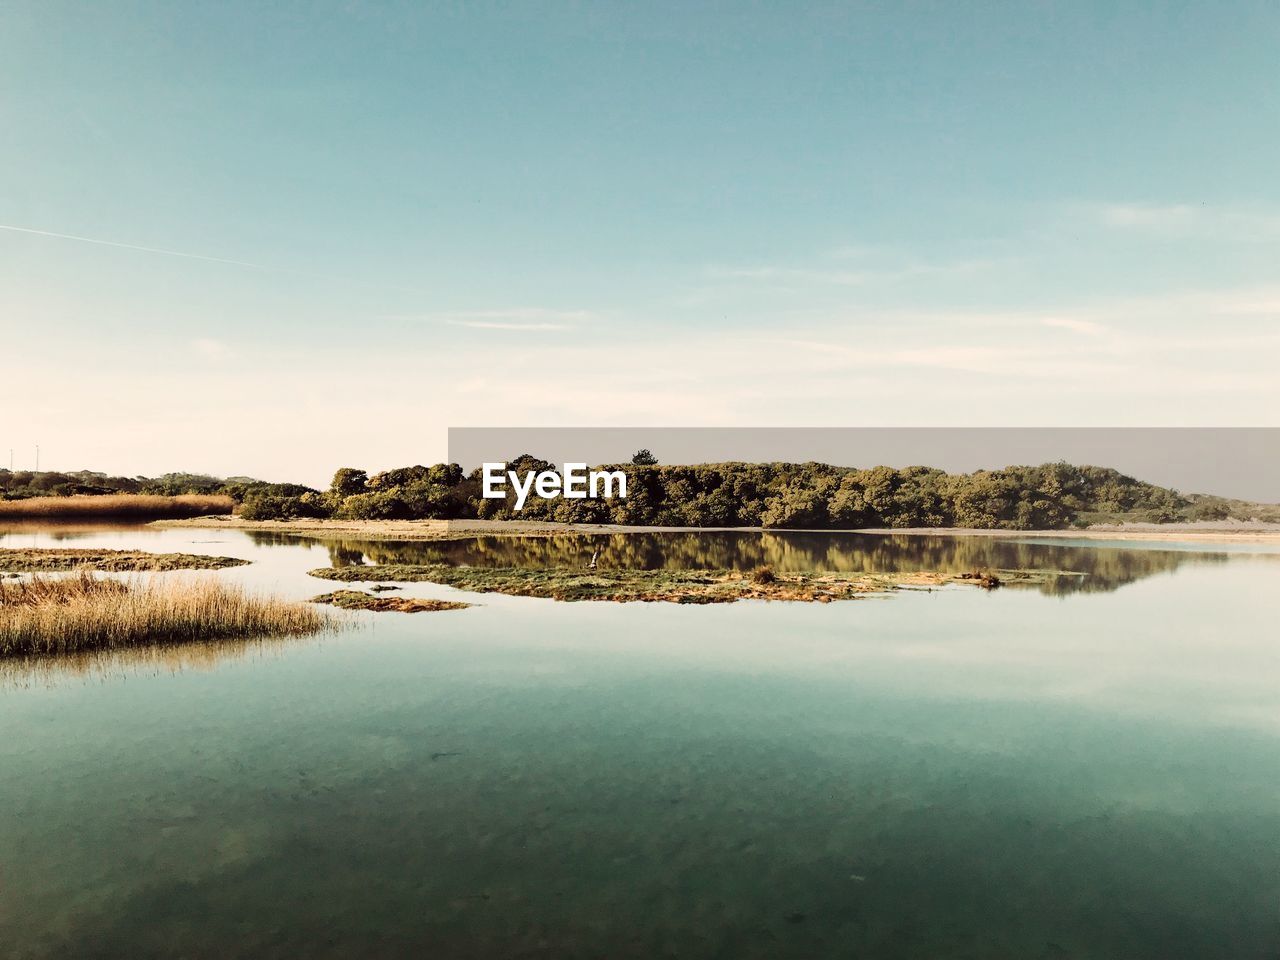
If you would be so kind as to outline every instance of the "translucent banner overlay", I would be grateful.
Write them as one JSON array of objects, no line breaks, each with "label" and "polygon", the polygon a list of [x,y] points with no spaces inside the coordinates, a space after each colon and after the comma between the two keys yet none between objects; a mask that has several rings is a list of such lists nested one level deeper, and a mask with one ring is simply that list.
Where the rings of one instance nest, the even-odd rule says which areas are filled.
[{"label": "translucent banner overlay", "polygon": [[660,464],[681,465],[728,462],[816,462],[851,468],[927,466],[955,473],[1057,462],[1113,468],[1134,478],[1187,493],[1201,493],[1266,503],[1280,502],[1280,428],[695,428],[667,427],[580,428],[477,427],[449,429],[449,460],[469,471],[486,463],[509,462],[526,453],[561,467],[566,463],[628,464],[639,450],[649,450]]}]

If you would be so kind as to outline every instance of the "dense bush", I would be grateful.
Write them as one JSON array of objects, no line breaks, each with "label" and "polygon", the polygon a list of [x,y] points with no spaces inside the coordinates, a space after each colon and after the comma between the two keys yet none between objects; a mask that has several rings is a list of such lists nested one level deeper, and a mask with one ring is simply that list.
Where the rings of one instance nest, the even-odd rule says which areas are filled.
[{"label": "dense bush", "polygon": [[339,469],[335,474],[331,483],[331,491],[341,497],[346,497],[361,494],[366,491],[369,477],[365,471],[353,468],[344,467]]},{"label": "dense bush", "polygon": [[[266,492],[252,492],[244,499],[239,511],[241,518],[249,520],[283,520],[313,518],[327,518],[333,514],[333,503],[327,496],[316,491],[303,488],[302,494],[278,491]],[[287,488],[295,485],[280,485]]]},{"label": "dense bush", "polygon": [[408,501],[395,489],[390,491],[358,493],[345,497],[334,513],[335,518],[355,520],[373,520],[412,519],[413,517]]},{"label": "dense bush", "polygon": [[[144,482],[142,478],[113,477],[102,473],[87,471],[64,472],[50,471],[35,472],[23,470],[15,471],[0,468],[0,499],[25,499],[33,497],[87,495],[150,492],[143,489]],[[198,493],[206,491],[182,491],[193,493]]]}]

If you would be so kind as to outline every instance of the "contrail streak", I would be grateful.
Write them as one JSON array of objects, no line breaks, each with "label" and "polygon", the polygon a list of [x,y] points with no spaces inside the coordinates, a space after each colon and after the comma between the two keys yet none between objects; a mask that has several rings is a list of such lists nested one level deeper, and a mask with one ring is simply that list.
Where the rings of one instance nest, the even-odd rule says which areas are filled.
[{"label": "contrail streak", "polygon": [[314,273],[226,258],[146,246],[12,225],[0,224],[0,230],[32,235],[80,242],[160,255],[243,267],[273,273],[277,273],[312,279],[344,282],[384,290],[394,290],[422,295],[426,291],[413,287],[390,284],[331,274]]},{"label": "contrail streak", "polygon": [[263,265],[237,260],[131,244],[120,242],[10,225],[0,224],[0,230],[81,242],[155,254],[240,266],[263,270],[274,269]]}]

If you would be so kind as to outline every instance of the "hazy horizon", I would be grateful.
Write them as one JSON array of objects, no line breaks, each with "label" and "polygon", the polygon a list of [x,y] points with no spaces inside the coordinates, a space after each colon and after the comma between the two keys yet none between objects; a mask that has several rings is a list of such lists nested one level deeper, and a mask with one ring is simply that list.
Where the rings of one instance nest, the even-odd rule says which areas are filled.
[{"label": "hazy horizon", "polygon": [[[759,428],[609,427],[601,428],[450,428],[447,455],[437,462],[458,463],[467,473],[487,463],[504,462],[528,453],[563,469],[569,462],[594,466],[627,463],[638,449],[649,450],[662,464],[691,466],[736,463],[822,463],[844,469],[930,467],[955,475],[1052,463],[1111,468],[1133,478],[1188,494],[1207,494],[1267,504],[1280,503],[1280,428]],[[321,476],[258,477],[237,473],[213,475],[225,479],[245,477],[306,484],[326,490],[334,471],[351,467],[377,472],[359,463],[342,460]],[[137,472],[122,472],[117,476],[138,477]],[[150,478],[185,471],[163,471]],[[417,466],[409,460],[395,467]]]}]

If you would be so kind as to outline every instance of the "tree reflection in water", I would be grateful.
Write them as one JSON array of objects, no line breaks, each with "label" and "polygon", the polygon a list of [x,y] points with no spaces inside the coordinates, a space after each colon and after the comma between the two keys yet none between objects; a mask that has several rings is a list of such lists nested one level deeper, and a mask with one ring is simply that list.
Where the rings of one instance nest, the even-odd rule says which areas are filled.
[{"label": "tree reflection in water", "polygon": [[[1184,564],[1221,564],[1240,554],[1093,543],[1038,543],[986,537],[718,531],[702,532],[575,534],[530,537],[480,536],[448,541],[391,542],[325,539],[332,565],[381,564],[444,564],[492,567],[585,567],[597,547],[599,569],[754,569],[765,565],[778,572],[898,573],[921,571],[953,573],[987,569],[1060,571],[1063,575],[1033,586],[1045,594],[1056,595],[1110,591],[1151,576],[1171,573]],[[252,536],[259,545],[294,545],[308,541],[285,534],[256,533]]]}]

